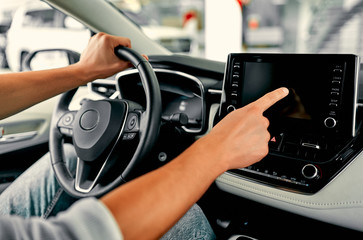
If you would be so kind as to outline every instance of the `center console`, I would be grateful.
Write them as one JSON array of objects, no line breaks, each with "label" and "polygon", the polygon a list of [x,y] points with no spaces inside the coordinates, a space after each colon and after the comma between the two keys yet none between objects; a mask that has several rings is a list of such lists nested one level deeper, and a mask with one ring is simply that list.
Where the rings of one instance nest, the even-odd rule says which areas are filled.
[{"label": "center console", "polygon": [[332,180],[358,154],[361,149],[358,136],[360,124],[357,117],[357,96],[359,65],[359,57],[355,55],[340,54],[230,54],[227,61],[224,79],[222,96],[219,113],[219,120],[227,114],[256,100],[266,93],[282,86],[289,88],[290,92],[288,96],[274,105],[263,114],[270,120],[269,130],[271,137],[269,144],[269,153],[262,161],[246,168],[232,170],[228,172],[239,177],[248,179],[272,186],[306,194],[311,194],[317,192]]}]

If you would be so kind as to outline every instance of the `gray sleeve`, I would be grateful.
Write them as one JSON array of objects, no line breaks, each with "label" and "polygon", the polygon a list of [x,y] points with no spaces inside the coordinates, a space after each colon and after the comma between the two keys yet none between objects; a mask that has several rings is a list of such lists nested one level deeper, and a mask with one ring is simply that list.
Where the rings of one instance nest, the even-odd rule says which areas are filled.
[{"label": "gray sleeve", "polygon": [[103,205],[103,203],[93,198],[79,200],[71,208],[64,212],[59,214],[55,217],[47,220],[39,218],[33,218],[27,219],[17,216],[0,216],[0,239],[50,239],[54,240],[63,239],[85,239],[90,240],[109,239],[122,240],[123,238],[117,224],[109,210]]}]

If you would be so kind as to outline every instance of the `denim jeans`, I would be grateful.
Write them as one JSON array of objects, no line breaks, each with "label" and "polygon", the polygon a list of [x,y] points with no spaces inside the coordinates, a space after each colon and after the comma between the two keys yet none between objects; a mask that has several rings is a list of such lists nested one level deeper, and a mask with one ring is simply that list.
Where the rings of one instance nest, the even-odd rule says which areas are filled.
[{"label": "denim jeans", "polygon": [[[35,163],[15,180],[0,196],[0,215],[16,215],[28,218],[34,216],[45,218],[56,215],[57,213],[66,209],[77,200],[69,195],[61,188],[56,179],[51,165],[49,152]],[[77,159],[72,145],[64,144],[64,151],[66,158],[66,162],[70,170],[74,171]]]},{"label": "denim jeans", "polygon": [[[0,215],[16,215],[28,218],[33,216],[38,217],[47,218],[51,216],[55,216],[57,213],[65,210],[74,203],[77,199],[70,196],[61,188],[56,179],[50,163],[50,155],[47,154],[35,163],[12,183],[0,196]],[[198,205],[194,205],[178,222],[175,226],[166,233],[162,239],[216,239],[213,231],[207,219]],[[74,172],[76,165],[76,157],[73,146],[65,144],[64,149],[67,164],[71,172]]]}]

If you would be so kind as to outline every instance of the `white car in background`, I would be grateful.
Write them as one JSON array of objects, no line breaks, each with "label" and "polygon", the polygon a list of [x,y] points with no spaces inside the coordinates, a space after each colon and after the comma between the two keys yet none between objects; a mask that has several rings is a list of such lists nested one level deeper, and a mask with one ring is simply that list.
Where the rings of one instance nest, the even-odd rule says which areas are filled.
[{"label": "white car in background", "polygon": [[7,35],[8,39],[7,43],[6,52],[9,68],[13,71],[23,71],[21,64],[27,54],[33,51],[41,49],[68,49],[76,52],[81,53],[86,46],[91,35],[90,30],[72,18],[50,7],[45,2],[29,2],[19,7],[14,14],[13,20]]},{"label": "white car in background", "polygon": [[[45,49],[66,49],[81,53],[86,45],[91,35],[90,30],[72,18],[50,7],[45,2],[36,2],[32,1],[24,4],[17,9],[14,15],[12,23],[8,32],[8,44],[6,48],[6,54],[8,57],[8,62],[9,68],[13,71],[23,71],[22,63],[28,53],[36,50]],[[162,45],[172,52],[192,54],[196,42],[193,38],[192,34],[185,29],[174,27],[163,26],[153,23],[151,19],[130,11],[123,11],[124,14],[141,27],[144,32],[148,37]]]}]

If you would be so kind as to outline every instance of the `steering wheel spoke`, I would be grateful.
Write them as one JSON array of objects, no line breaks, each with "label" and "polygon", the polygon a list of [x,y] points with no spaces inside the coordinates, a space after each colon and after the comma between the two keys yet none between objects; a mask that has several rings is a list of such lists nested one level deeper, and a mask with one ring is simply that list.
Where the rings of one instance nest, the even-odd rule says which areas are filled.
[{"label": "steering wheel spoke", "polygon": [[75,177],[75,189],[79,192],[87,194],[88,193],[97,185],[99,181],[105,167],[107,163],[107,159],[106,161],[99,161],[95,163],[92,163],[84,161],[78,158],[77,161],[77,165]]},{"label": "steering wheel spoke", "polygon": [[140,128],[140,116],[139,112],[129,112],[127,117],[125,126],[123,130],[122,139],[124,141],[130,141],[136,139],[139,134]]}]

